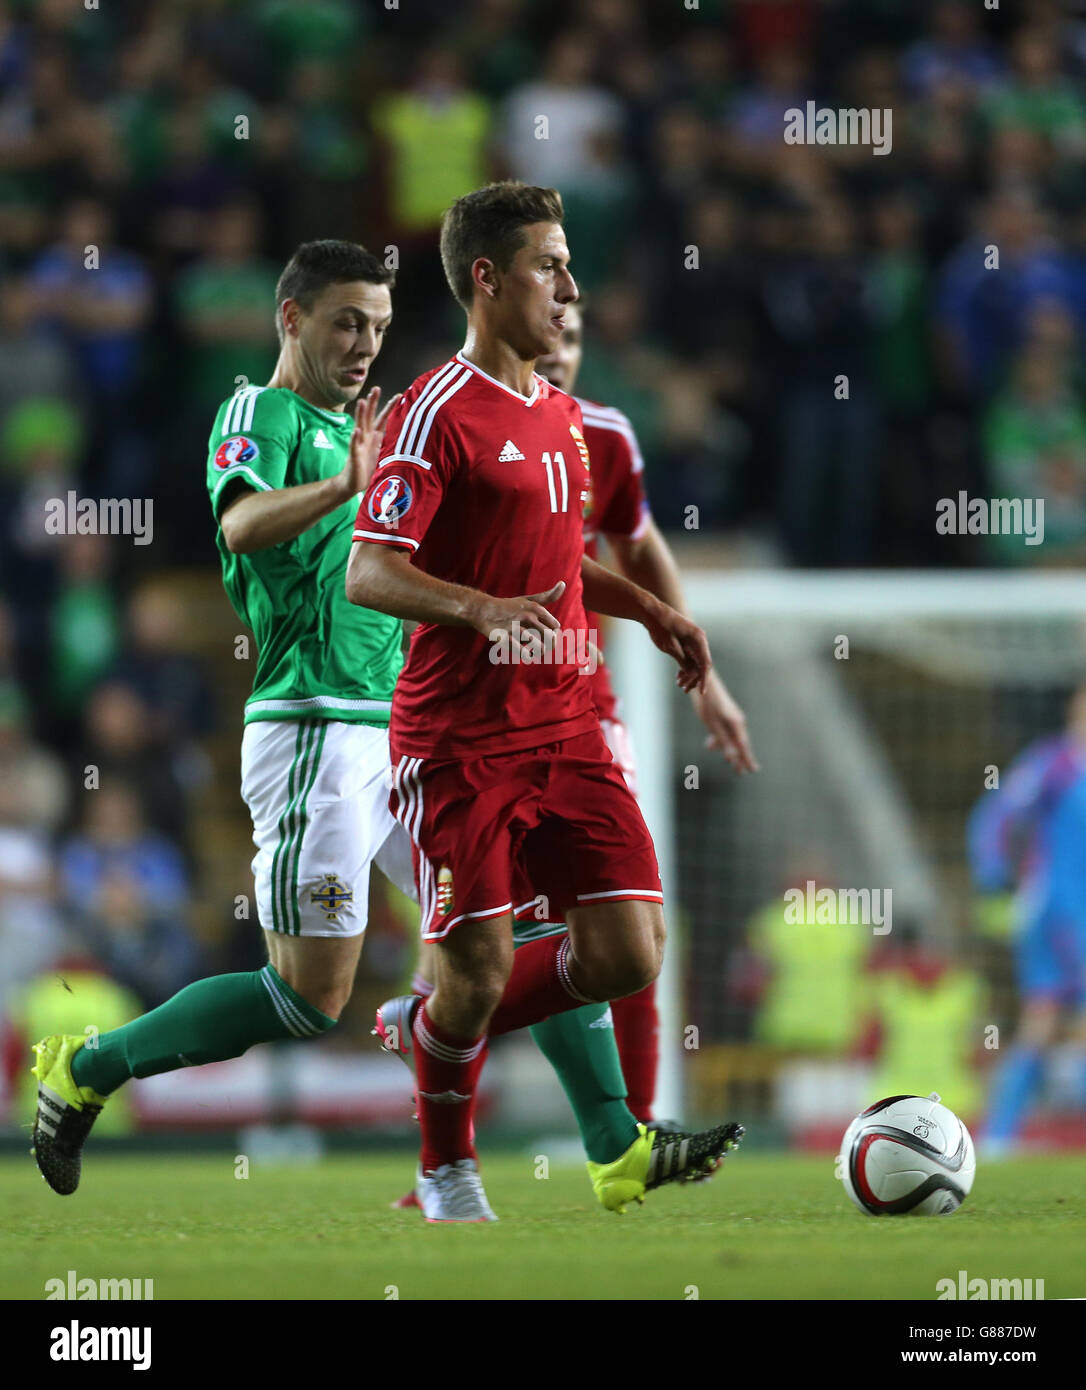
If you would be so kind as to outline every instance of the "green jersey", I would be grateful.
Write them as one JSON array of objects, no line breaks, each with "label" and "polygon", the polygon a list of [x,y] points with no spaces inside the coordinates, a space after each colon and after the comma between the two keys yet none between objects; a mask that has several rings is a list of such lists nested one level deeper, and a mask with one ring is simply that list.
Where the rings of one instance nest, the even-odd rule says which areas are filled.
[{"label": "green jersey", "polygon": [[[252,693],[245,706],[245,721],[319,719],[387,726],[394,687],[402,664],[401,620],[351,604],[345,595],[345,575],[358,501],[351,498],[291,541],[246,555],[229,552],[219,523],[217,535],[226,591],[239,617],[254,631],[259,649]],[[345,465],[354,422],[349,414],[314,407],[288,388],[247,387],[221,405],[209,442],[207,483],[216,520],[235,480],[257,491],[307,484],[339,473]]]}]

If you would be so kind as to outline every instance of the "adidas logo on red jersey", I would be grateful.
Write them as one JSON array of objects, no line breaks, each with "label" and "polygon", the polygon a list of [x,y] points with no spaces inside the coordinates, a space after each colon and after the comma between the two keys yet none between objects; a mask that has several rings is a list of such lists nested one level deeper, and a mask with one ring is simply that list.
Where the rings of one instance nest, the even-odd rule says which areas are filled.
[{"label": "adidas logo on red jersey", "polygon": [[507,440],[498,457],[498,462],[505,462],[525,459],[524,455],[511,440]]}]

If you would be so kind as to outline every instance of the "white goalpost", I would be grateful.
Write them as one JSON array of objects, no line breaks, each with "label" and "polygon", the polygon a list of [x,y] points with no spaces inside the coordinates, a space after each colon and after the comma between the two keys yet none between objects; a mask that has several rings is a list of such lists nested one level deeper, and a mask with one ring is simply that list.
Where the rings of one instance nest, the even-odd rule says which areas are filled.
[{"label": "white goalpost", "polygon": [[987,784],[1030,740],[1060,728],[1069,691],[1086,677],[1086,577],[1072,572],[840,572],[697,570],[683,574],[690,609],[709,635],[717,668],[746,712],[762,772],[738,780],[709,749],[688,698],[674,686],[674,667],[633,623],[615,623],[608,635],[608,657],[637,755],[642,806],[660,858],[671,938],[659,989],[662,1047],[656,1113],[685,1117],[694,1052],[684,1041],[732,1043],[749,1035],[751,1019],[728,985],[746,925],[758,907],[774,900],[790,866],[808,860],[829,866],[839,881],[892,887],[895,916],[940,942],[966,940],[969,892],[963,837],[968,814]]}]

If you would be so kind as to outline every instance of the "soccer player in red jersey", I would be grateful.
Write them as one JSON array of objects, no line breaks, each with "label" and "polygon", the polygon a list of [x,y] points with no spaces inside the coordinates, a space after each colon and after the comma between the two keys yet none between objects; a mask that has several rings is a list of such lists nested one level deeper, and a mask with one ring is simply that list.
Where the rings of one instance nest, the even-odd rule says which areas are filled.
[{"label": "soccer player in red jersey", "polygon": [[[677,1124],[653,1120],[658,1054],[659,1027],[655,983],[612,1004],[610,1011],[591,1006],[552,1017],[532,1026],[532,1037],[553,1063],[574,1109],[592,1167],[629,1129],[631,1115],[651,1127],[678,1128]],[[645,492],[641,452],[631,422],[621,411],[577,396],[591,463],[591,499],[584,518],[584,548],[591,559],[598,559],[601,536],[605,537],[613,562],[620,572],[681,612],[686,610],[678,568],[667,542],[654,523]],[[713,670],[704,689],[691,692],[694,709],[707,730],[707,746],[720,750],[738,773],[757,769],[742,711]],[[606,665],[601,659],[587,675],[604,738],[632,793],[637,796],[635,754]],[[536,363],[538,373],[564,392],[573,393],[583,356],[583,306],[581,300],[566,307],[563,333],[555,349]],[[548,879],[528,884],[520,873],[520,886],[515,889],[516,944],[564,930],[564,922],[551,911]],[[430,991],[429,975],[434,947],[423,946],[414,988],[425,997]],[[616,1044],[627,1096],[623,1106],[609,1049]],[[593,615],[588,615],[590,631],[598,627]],[[401,1205],[416,1205],[413,1193]]]},{"label": "soccer player in red jersey", "polygon": [[[490,1036],[590,1003],[623,997],[644,988],[658,974],[666,933],[655,851],[639,810],[603,740],[589,684],[582,674],[590,648],[585,609],[642,622],[657,646],[676,660],[681,689],[703,688],[712,663],[703,631],[679,612],[583,555],[582,516],[592,486],[579,406],[533,372],[536,359],[554,350],[576,294],[556,191],[504,182],[458,199],[443,219],[441,250],[447,279],[469,318],[464,349],[447,363],[417,379],[390,413],[378,468],[361,502],[346,580],[351,601],[419,623],[394,697],[390,728],[393,780],[390,805],[414,841],[423,939],[438,942],[433,994],[377,1021],[385,1040],[414,1064],[422,1140],[417,1195],[428,1221],[494,1220],[479,1178],[471,1125],[475,1088]],[[662,1145],[645,1130],[612,1167],[615,1205],[669,1179],[704,1171],[739,1140],[740,1125]],[[531,942],[512,955],[514,865],[545,862],[565,912],[568,934]]]}]

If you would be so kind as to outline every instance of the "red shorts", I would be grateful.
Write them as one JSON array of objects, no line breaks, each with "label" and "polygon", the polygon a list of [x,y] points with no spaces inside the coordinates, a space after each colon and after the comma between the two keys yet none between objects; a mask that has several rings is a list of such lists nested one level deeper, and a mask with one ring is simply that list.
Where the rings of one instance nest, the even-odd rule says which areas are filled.
[{"label": "red shorts", "polygon": [[547,916],[562,915],[570,908],[602,901],[641,900],[663,902],[658,866],[652,841],[639,809],[598,729],[542,747],[467,761],[401,757],[394,768],[390,808],[412,837],[424,940],[440,940],[461,921],[499,916],[535,897],[534,883],[548,886]]},{"label": "red shorts", "polygon": [[615,762],[622,774],[626,784],[634,796],[638,797],[636,762],[631,736],[627,727],[620,719],[603,718],[600,724],[602,734]]}]

